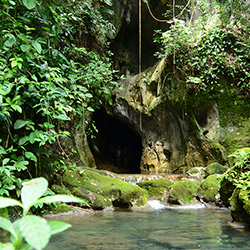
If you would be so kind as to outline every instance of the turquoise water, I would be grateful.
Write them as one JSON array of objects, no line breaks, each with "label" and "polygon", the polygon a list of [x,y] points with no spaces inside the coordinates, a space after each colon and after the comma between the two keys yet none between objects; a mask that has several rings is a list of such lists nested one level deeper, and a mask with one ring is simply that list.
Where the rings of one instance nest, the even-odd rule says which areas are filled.
[{"label": "turquoise water", "polygon": [[232,220],[229,211],[204,209],[160,209],[162,210],[138,211],[114,211],[85,216],[63,217],[59,219],[68,222],[72,224],[72,228],[63,233],[53,236],[46,250],[78,250],[89,249],[93,250],[128,249],[163,250],[192,249],[211,249],[216,250],[221,249],[225,250],[234,249],[250,249],[250,232],[242,229],[234,229],[227,224]]}]

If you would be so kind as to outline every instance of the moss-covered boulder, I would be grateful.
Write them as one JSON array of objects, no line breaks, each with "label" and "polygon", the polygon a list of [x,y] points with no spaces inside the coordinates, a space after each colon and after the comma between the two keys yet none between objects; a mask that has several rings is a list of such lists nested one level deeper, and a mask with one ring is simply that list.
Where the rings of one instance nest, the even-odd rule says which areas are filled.
[{"label": "moss-covered boulder", "polygon": [[138,186],[148,191],[149,197],[155,197],[159,198],[163,196],[164,194],[169,188],[173,183],[172,181],[166,178],[158,178],[160,179],[148,180],[137,183]]},{"label": "moss-covered boulder", "polygon": [[109,207],[113,205],[112,204],[111,201],[103,196],[80,187],[75,187],[74,189],[73,187],[72,194],[75,196],[79,197],[83,199],[89,204],[91,204],[91,207],[96,210],[101,210],[105,208],[105,207]]},{"label": "moss-covered boulder", "polygon": [[55,193],[58,194],[64,194],[71,195],[71,194],[70,190],[66,187],[64,186],[60,186],[55,184],[51,186],[51,190]]},{"label": "moss-covered boulder", "polygon": [[175,183],[175,184],[171,186],[169,191],[168,202],[172,204],[179,204],[188,203],[192,201],[195,197],[198,189],[199,188],[199,184],[193,181],[187,180],[182,180]]},{"label": "moss-covered boulder", "polygon": [[198,197],[203,200],[206,202],[216,202],[218,199],[219,192],[220,186],[220,182],[219,175],[215,174],[208,176],[205,180],[200,183],[200,186],[197,192]]},{"label": "moss-covered boulder", "polygon": [[245,222],[249,224],[250,224],[250,194],[248,190],[238,189],[236,188],[233,193],[230,199],[231,211],[231,215],[232,217],[234,222]]},{"label": "moss-covered boulder", "polygon": [[92,208],[97,209],[102,209],[111,205],[111,204],[116,207],[129,207],[134,204],[140,206],[146,203],[148,194],[147,191],[139,187],[126,182],[117,178],[114,178],[102,175],[95,171],[88,169],[83,169],[79,171],[70,170],[65,172],[63,176],[62,181],[66,188],[73,194],[80,197],[85,199],[89,203]]},{"label": "moss-covered boulder", "polygon": [[209,142],[211,143],[210,146],[211,152],[214,157],[218,160],[220,164],[225,164],[227,162],[227,158],[226,151],[223,145],[221,145],[218,141],[212,140]]},{"label": "moss-covered boulder", "polygon": [[207,176],[215,174],[223,174],[228,168],[225,166],[224,166],[217,162],[216,162],[209,164],[206,168],[206,172]]},{"label": "moss-covered boulder", "polygon": [[48,211],[45,211],[45,215],[46,213],[57,214],[66,213],[72,211],[73,209],[68,205],[64,203],[56,203],[52,205],[49,205]]}]

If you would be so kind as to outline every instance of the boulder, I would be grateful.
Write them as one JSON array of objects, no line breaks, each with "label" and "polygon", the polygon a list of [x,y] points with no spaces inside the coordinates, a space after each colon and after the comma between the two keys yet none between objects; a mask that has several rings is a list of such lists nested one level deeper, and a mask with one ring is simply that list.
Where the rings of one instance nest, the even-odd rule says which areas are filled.
[{"label": "boulder", "polygon": [[168,195],[168,199],[167,201],[171,204],[180,204],[189,203],[193,201],[196,196],[197,191],[199,187],[199,184],[193,181],[187,180],[182,180],[175,183],[175,184],[171,186]]},{"label": "boulder", "polygon": [[201,185],[197,191],[197,194],[200,199],[206,202],[215,202],[219,200],[219,196],[220,182],[219,175],[215,174],[209,176],[199,184]]},{"label": "boulder", "polygon": [[169,187],[173,185],[173,182],[170,180],[166,178],[158,178],[160,179],[148,180],[147,180],[137,183],[138,186],[148,191],[149,197],[162,198],[162,196],[166,194],[166,192],[169,188]]},{"label": "boulder", "polygon": [[55,192],[60,193],[64,193],[68,194],[68,190],[72,194],[76,196],[80,197],[86,200],[90,205],[94,209],[103,209],[112,205],[115,207],[130,207],[134,205],[143,205],[146,203],[148,194],[147,191],[137,186],[131,184],[119,179],[106,176],[99,174],[97,170],[92,170],[84,168],[79,171],[68,170],[64,174],[62,179],[62,183],[67,188],[61,188],[61,189],[54,185],[52,189]]},{"label": "boulder", "polygon": [[205,169],[207,176],[215,174],[223,174],[228,168],[225,166],[224,166],[217,162],[214,162],[210,164],[205,168],[207,169]]}]

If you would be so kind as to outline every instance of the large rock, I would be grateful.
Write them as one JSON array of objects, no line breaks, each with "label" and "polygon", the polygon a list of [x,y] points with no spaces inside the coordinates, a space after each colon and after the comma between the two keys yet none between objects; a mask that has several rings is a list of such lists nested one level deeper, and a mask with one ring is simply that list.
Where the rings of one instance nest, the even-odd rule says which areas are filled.
[{"label": "large rock", "polygon": [[170,188],[169,187],[173,185],[173,182],[170,180],[166,178],[158,178],[160,179],[148,180],[147,180],[137,183],[138,186],[148,191],[149,197],[160,198],[162,198],[163,195],[166,195],[166,191]]},{"label": "large rock", "polygon": [[[142,73],[141,79],[138,75],[127,77],[122,84],[124,89],[116,92],[116,96],[113,107],[113,115],[123,123],[127,125],[141,137],[143,147],[140,167],[143,172],[177,172],[182,173],[193,167],[204,167],[211,162],[217,161],[223,164],[226,160],[225,154],[222,146],[217,142],[208,138],[205,129],[209,131],[209,137],[215,139],[218,134],[218,121],[219,121],[216,102],[212,102],[210,105],[206,105],[206,113],[202,116],[194,112],[192,106],[188,106],[184,101],[186,93],[181,82],[174,82],[168,79],[168,65],[164,58],[162,60],[149,69]],[[216,116],[216,124],[213,122]]]},{"label": "large rock", "polygon": [[216,202],[219,200],[219,196],[220,182],[219,175],[215,174],[208,176],[205,180],[200,183],[200,186],[197,192],[197,194],[199,197],[201,199],[206,202]]},{"label": "large rock", "polygon": [[62,180],[64,187],[60,188],[56,185],[52,186],[52,190],[57,193],[64,193],[69,194],[69,192],[74,195],[82,198],[86,200],[90,205],[94,209],[103,209],[112,205],[115,207],[130,207],[134,205],[144,205],[147,200],[148,193],[141,188],[116,178],[109,177],[102,175],[95,171],[89,169],[83,168],[82,170],[78,171],[69,170],[64,173]]},{"label": "large rock", "polygon": [[180,204],[189,203],[195,200],[196,194],[199,187],[199,184],[193,181],[187,180],[182,180],[180,181],[179,181],[172,186],[170,188],[168,195],[168,202],[171,204]]}]

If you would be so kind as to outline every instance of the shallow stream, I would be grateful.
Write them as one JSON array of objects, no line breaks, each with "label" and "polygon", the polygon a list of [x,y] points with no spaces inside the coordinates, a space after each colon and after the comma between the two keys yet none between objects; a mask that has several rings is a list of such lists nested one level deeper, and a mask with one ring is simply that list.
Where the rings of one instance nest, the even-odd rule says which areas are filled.
[{"label": "shallow stream", "polygon": [[75,250],[92,249],[90,250],[131,249],[155,250],[200,249],[226,250],[235,249],[250,249],[250,232],[242,229],[234,229],[227,223],[231,221],[230,211],[221,210],[213,210],[204,208],[200,209],[174,209],[165,208],[159,209],[131,211],[127,210],[113,211],[92,215],[82,216],[60,217],[60,220],[68,222],[72,224],[72,228],[63,233],[53,236],[46,250]]}]

